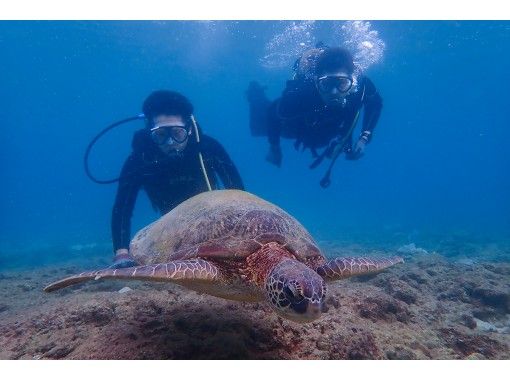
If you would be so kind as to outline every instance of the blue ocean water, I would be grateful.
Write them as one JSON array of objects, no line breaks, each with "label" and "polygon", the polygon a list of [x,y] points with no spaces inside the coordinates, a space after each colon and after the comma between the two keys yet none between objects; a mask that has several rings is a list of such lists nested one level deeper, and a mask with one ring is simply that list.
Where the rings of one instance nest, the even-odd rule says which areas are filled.
[{"label": "blue ocean water", "polygon": [[[248,127],[248,106],[244,93],[251,79],[266,85],[270,99],[279,96],[292,72],[292,63],[301,50],[321,40],[331,45],[357,46],[346,39],[344,21],[296,22],[289,21],[191,22],[163,21],[73,22],[0,21],[0,98],[1,136],[0,163],[3,180],[0,192],[0,266],[15,252],[49,255],[56,261],[83,247],[109,247],[111,211],[116,185],[97,186],[83,174],[83,153],[91,138],[109,123],[140,113],[143,100],[154,89],[172,89],[183,93],[194,103],[196,117],[206,133],[221,141],[236,164],[248,190],[280,206],[298,218],[319,241],[368,239],[405,244],[420,240],[424,247],[433,236],[456,236],[493,242],[507,241],[510,237],[510,157],[507,146],[510,139],[510,118],[507,89],[510,79],[510,22],[490,21],[373,21],[357,32],[384,44],[364,71],[377,87],[384,100],[383,112],[365,156],[357,162],[338,159],[328,190],[318,186],[327,165],[309,171],[310,152],[295,152],[291,140],[283,143],[283,167],[278,169],[264,161],[268,143],[262,138],[251,138]],[[112,131],[97,144],[90,159],[94,173],[103,178],[115,177],[129,152],[132,133],[143,125],[134,123]],[[133,221],[133,232],[158,217],[143,194],[138,198]]]}]

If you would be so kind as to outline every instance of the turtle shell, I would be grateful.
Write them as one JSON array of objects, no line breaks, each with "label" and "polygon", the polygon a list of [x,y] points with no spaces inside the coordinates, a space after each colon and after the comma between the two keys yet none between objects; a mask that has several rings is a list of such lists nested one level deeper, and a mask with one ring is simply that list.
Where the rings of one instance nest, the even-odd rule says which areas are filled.
[{"label": "turtle shell", "polygon": [[197,195],[183,202],[161,218],[139,231],[131,241],[130,252],[141,264],[152,264],[168,262],[173,260],[195,258],[213,258],[219,260],[243,260],[266,243],[277,242],[286,248],[300,261],[306,261],[312,257],[323,256],[313,239],[304,227],[294,218],[278,207],[250,193],[237,190],[215,190]]}]

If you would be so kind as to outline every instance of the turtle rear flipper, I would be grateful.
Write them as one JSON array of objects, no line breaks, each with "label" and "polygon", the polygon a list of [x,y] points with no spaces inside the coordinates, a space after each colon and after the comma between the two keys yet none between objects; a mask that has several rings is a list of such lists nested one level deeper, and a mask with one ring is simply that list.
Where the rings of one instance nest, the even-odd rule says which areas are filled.
[{"label": "turtle rear flipper", "polygon": [[317,273],[324,278],[327,282],[335,281],[354,276],[359,275],[375,273],[383,270],[398,263],[403,263],[404,261],[401,257],[379,258],[366,258],[362,257],[352,258],[344,258],[341,257],[330,260],[323,265],[317,268]]},{"label": "turtle rear flipper", "polygon": [[186,285],[194,283],[210,283],[220,280],[220,274],[218,269],[214,264],[202,259],[190,259],[188,260],[177,260],[166,263],[118,269],[106,269],[86,272],[57,281],[45,287],[43,291],[50,292],[80,283],[92,280],[107,279],[140,280],[163,282],[172,282],[187,286]]}]

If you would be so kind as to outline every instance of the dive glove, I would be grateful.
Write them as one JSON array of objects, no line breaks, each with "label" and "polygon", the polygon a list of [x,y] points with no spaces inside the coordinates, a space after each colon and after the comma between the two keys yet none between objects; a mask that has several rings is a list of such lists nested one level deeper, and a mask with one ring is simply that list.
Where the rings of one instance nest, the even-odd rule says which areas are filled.
[{"label": "dive glove", "polygon": [[123,249],[124,250],[118,250],[114,258],[114,262],[113,263],[109,268],[110,269],[117,269],[138,266],[139,264],[134,258],[128,251]]},{"label": "dive glove", "polygon": [[356,160],[360,158],[364,155],[364,151],[367,143],[368,143],[370,132],[367,131],[362,134],[353,148],[348,150],[346,153],[346,159],[351,160]]}]

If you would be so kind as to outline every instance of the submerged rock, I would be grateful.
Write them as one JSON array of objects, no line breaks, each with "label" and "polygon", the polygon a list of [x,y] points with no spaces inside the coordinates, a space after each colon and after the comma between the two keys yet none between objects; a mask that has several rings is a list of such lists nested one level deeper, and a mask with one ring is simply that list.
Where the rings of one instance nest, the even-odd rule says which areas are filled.
[{"label": "submerged rock", "polygon": [[330,350],[331,350],[329,359],[380,359],[381,355],[375,337],[372,333],[361,330],[359,330],[354,333],[347,335],[336,334],[333,338],[331,343]]},{"label": "submerged rock", "polygon": [[406,305],[390,297],[379,298],[367,297],[357,306],[360,317],[367,318],[375,322],[382,320],[385,321],[393,322],[397,321],[405,323],[409,322],[411,318],[411,314]]},{"label": "submerged rock", "polygon": [[504,314],[510,313],[510,294],[501,289],[490,288],[486,287],[481,288],[475,287],[477,288],[468,288],[467,290],[469,295],[474,298],[480,300],[484,304],[499,310]]},{"label": "submerged rock", "polygon": [[465,334],[454,328],[444,328],[439,331],[441,335],[448,347],[453,349],[464,358],[473,354],[481,354],[488,359],[495,358],[500,351],[508,351],[508,345],[497,341],[487,336],[481,335],[471,335]]},{"label": "submerged rock", "polygon": [[476,328],[481,331],[484,332],[495,332],[499,333],[506,334],[510,333],[510,326],[507,322],[507,326],[499,327],[492,323],[475,318],[474,317],[474,321],[476,322]]},{"label": "submerged rock", "polygon": [[410,286],[405,282],[399,279],[389,278],[387,282],[385,287],[392,296],[408,304],[414,304],[417,300],[418,296],[416,291]]},{"label": "submerged rock", "polygon": [[401,254],[408,255],[418,255],[425,254],[425,255],[429,254],[429,252],[422,248],[416,247],[415,243],[411,243],[411,244],[404,245],[397,249],[397,252]]},{"label": "submerged rock", "polygon": [[404,347],[398,346],[391,350],[387,351],[386,353],[386,357],[387,359],[398,360],[412,360],[417,358],[416,354],[412,351]]}]

